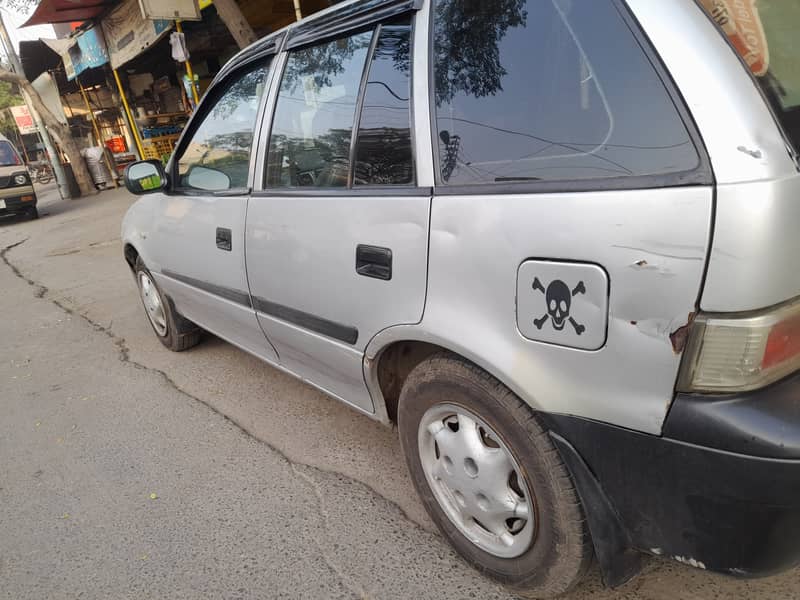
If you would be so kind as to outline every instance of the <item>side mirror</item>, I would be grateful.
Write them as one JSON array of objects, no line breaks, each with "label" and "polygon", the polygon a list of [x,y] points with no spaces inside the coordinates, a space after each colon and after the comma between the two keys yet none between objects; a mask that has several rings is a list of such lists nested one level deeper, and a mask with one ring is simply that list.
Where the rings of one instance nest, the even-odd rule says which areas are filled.
[{"label": "side mirror", "polygon": [[191,167],[184,179],[184,183],[189,187],[194,189],[208,191],[222,191],[230,189],[231,185],[230,177],[225,173],[219,170],[197,165]]},{"label": "side mirror", "polygon": [[145,160],[135,162],[129,165],[126,169],[124,175],[124,181],[127,189],[134,194],[139,195],[157,192],[166,188],[167,184],[167,176],[160,160]]}]

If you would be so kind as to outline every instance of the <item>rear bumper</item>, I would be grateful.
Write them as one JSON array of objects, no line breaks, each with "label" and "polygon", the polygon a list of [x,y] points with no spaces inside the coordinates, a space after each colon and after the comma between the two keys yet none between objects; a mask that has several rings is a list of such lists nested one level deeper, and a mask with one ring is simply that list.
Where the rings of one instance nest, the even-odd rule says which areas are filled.
[{"label": "rear bumper", "polygon": [[38,199],[32,187],[28,186],[22,188],[16,189],[6,197],[0,197],[0,216],[19,214],[23,214],[31,210],[37,206]]},{"label": "rear bumper", "polygon": [[[700,568],[741,576],[762,576],[784,570],[800,562],[800,376],[795,376],[764,390],[744,395],[713,398],[697,396],[678,396],[665,424],[663,437],[648,435],[574,417],[548,415],[552,430],[568,441],[583,460],[617,515],[626,545],[637,550],[673,558]],[[580,477],[575,476],[585,505],[591,490],[581,489]]]}]

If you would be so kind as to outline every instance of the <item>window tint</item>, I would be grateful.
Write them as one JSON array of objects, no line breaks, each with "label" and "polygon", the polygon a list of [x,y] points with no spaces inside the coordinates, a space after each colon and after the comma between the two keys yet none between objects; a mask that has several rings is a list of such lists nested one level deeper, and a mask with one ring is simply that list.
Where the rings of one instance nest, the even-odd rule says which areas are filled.
[{"label": "window tint", "polygon": [[587,0],[436,0],[434,35],[434,78],[441,181],[450,184],[494,183],[545,180],[564,180],[657,174],[690,170],[699,164],[697,153],[675,107],[649,61],[611,1]]},{"label": "window tint", "polygon": [[414,178],[410,121],[410,79],[411,69],[410,52],[411,26],[409,20],[402,23],[381,26],[373,57],[365,92],[357,141],[353,181],[355,185],[413,184]]},{"label": "window tint", "polygon": [[267,161],[267,185],[273,187],[347,187],[350,168],[350,148],[357,101],[363,70],[373,32],[365,32],[348,37],[290,53],[283,76],[273,122]]},{"label": "window tint", "polygon": [[216,101],[194,133],[178,162],[179,187],[213,191],[246,187],[254,128],[269,66],[262,65],[256,68],[234,76],[230,84]]}]

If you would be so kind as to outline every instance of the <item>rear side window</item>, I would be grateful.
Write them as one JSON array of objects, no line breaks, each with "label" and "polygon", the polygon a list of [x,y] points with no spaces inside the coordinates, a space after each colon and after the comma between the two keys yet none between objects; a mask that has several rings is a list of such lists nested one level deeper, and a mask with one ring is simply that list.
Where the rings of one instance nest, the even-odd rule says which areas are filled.
[{"label": "rear side window", "polygon": [[414,178],[410,121],[410,54],[411,26],[408,22],[384,25],[380,29],[366,86],[358,134],[354,178],[354,185],[396,185],[413,184]]},{"label": "rear side window", "polygon": [[283,76],[273,122],[268,154],[267,185],[275,187],[346,187],[348,183],[351,139],[361,79],[373,32],[366,32],[316,46],[300,49],[290,53]]},{"label": "rear side window", "polygon": [[794,147],[796,152],[800,152],[800,45],[797,40],[800,33],[800,3],[789,0],[700,0],[700,4],[717,24],[747,65],[765,94]]},{"label": "rear side window", "polygon": [[443,184],[479,184],[586,179],[651,175],[690,171],[699,165],[699,156],[673,102],[649,60],[612,2],[605,0],[436,0],[434,30],[434,97],[439,150],[439,178]]},{"label": "rear side window", "polygon": [[401,185],[413,183],[410,113],[410,20],[406,18],[343,38],[290,52],[282,78],[271,130],[267,160],[266,185],[272,188],[312,187],[323,188],[342,188],[371,185]]},{"label": "rear side window", "polygon": [[260,98],[263,93],[269,65],[261,65],[256,68],[233,75],[195,130],[177,162],[178,168],[179,188],[209,191],[218,191],[247,187],[249,164],[256,118],[258,114]]}]

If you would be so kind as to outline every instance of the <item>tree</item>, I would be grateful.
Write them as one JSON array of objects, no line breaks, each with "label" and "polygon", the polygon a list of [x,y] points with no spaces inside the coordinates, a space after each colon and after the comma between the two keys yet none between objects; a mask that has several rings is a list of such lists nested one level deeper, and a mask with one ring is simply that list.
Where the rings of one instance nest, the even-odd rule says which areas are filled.
[{"label": "tree", "polygon": [[[3,36],[3,41],[8,50],[12,54],[9,58],[16,67],[19,73],[10,70],[4,65],[0,65],[0,82],[15,84],[33,104],[31,108],[37,112],[49,134],[54,137],[70,162],[81,195],[88,195],[96,192],[92,179],[85,162],[80,154],[80,149],[72,136],[68,125],[62,125],[45,104],[38,93],[24,75],[19,65],[19,61],[9,39],[4,24],[0,30]],[[0,8],[6,8],[18,11],[27,12],[38,3],[38,0],[1,0]],[[59,160],[59,156],[50,156],[51,161]]]},{"label": "tree", "polygon": [[240,49],[250,45],[255,42],[257,38],[253,30],[242,13],[236,1],[237,0],[214,0],[214,5],[220,18],[227,27]]},{"label": "tree", "polygon": [[[0,81],[15,84],[27,94],[33,104],[32,108],[38,112],[45,126],[64,152],[69,160],[77,183],[80,190],[81,195],[88,195],[96,192],[93,182],[85,162],[80,154],[80,149],[72,136],[68,126],[61,123],[45,104],[38,93],[24,76],[13,72],[0,66]],[[58,157],[49,157],[53,160],[58,160]]]},{"label": "tree", "polygon": [[477,98],[493,95],[502,90],[502,79],[507,73],[500,60],[499,45],[510,27],[525,27],[527,21],[526,0],[460,0],[437,3],[435,21],[437,25],[434,31],[435,89],[435,99],[437,106],[450,102],[458,92],[462,92]]},{"label": "tree", "polygon": [[0,82],[0,132],[10,139],[14,139],[16,128],[17,127],[13,118],[6,109],[13,106],[19,106],[25,102],[13,84],[6,82]]}]

